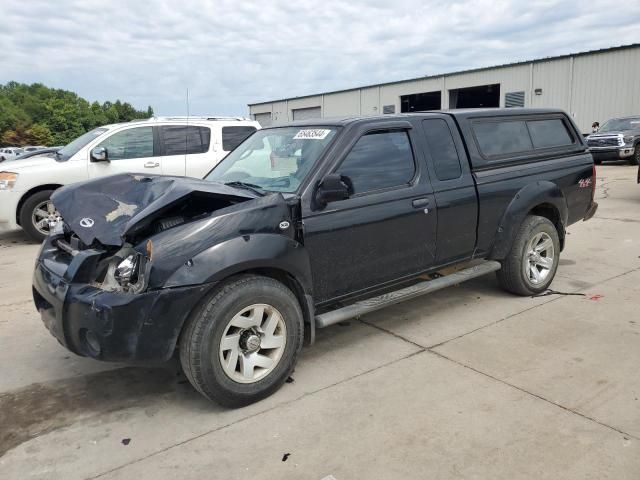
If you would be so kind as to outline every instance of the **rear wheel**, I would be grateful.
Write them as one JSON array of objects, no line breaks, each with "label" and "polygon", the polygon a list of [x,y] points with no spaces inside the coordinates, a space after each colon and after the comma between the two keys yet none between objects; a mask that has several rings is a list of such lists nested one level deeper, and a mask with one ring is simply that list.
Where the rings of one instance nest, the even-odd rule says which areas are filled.
[{"label": "rear wheel", "polygon": [[629,163],[632,165],[639,165],[640,163],[640,144],[635,145],[635,151],[633,156],[629,158]]},{"label": "rear wheel", "polygon": [[194,313],[186,325],[180,340],[180,358],[183,370],[194,387],[206,397],[224,406],[237,407],[249,404],[266,397],[275,392],[285,381],[292,372],[303,341],[303,318],[300,306],[295,296],[286,286],[270,278],[258,276],[242,276],[230,280],[211,294],[202,307]]},{"label": "rear wheel", "polygon": [[502,262],[502,268],[496,273],[500,284],[505,290],[513,293],[526,296],[540,293],[546,290],[552,282],[558,267],[560,248],[558,232],[554,224],[548,218],[533,215],[525,218],[516,236],[510,252]]},{"label": "rear wheel", "polygon": [[26,199],[21,208],[19,215],[20,225],[28,236],[34,240],[42,242],[49,233],[52,225],[61,220],[61,216],[49,198],[54,190],[44,190],[35,193]]}]

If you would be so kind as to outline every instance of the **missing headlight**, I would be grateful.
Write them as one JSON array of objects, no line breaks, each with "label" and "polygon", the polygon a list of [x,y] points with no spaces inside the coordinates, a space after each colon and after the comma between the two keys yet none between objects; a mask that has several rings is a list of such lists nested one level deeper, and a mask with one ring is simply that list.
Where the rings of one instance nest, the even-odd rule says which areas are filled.
[{"label": "missing headlight", "polygon": [[136,283],[138,278],[139,264],[140,264],[139,257],[136,253],[128,256],[117,265],[114,272],[114,278],[122,287],[127,288],[132,283]]},{"label": "missing headlight", "polygon": [[110,291],[118,291],[130,293],[140,293],[146,286],[146,276],[149,263],[147,257],[137,252],[131,248],[124,248],[111,258],[105,275],[100,287],[105,290]]}]

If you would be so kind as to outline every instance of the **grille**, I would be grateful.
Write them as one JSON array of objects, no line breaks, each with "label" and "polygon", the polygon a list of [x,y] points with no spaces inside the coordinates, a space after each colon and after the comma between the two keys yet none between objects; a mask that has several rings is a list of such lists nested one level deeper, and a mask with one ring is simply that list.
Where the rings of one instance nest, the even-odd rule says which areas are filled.
[{"label": "grille", "polygon": [[603,137],[599,138],[588,139],[587,143],[589,147],[603,147],[612,146],[616,147],[620,145],[619,144],[618,137]]}]

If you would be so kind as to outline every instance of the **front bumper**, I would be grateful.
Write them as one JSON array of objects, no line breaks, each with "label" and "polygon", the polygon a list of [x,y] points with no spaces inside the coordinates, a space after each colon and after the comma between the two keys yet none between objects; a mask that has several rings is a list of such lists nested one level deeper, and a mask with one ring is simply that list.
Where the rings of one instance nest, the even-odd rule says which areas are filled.
[{"label": "front bumper", "polygon": [[0,190],[0,231],[18,229],[18,225],[16,221],[17,209],[19,202],[24,192],[18,192],[11,190]]},{"label": "front bumper", "polygon": [[211,286],[205,285],[156,290],[138,294],[105,291],[86,282],[87,271],[96,263],[96,250],[81,251],[71,259],[69,254],[57,250],[49,236],[44,244],[36,264],[33,279],[33,295],[35,304],[46,327],[61,344],[74,353],[106,361],[132,362],[143,361],[165,361],[171,357],[184,322],[189,314]]},{"label": "front bumper", "polygon": [[635,148],[632,146],[624,146],[620,147],[614,147],[606,148],[590,147],[590,151],[596,160],[610,160],[625,159],[633,156],[635,152]]}]

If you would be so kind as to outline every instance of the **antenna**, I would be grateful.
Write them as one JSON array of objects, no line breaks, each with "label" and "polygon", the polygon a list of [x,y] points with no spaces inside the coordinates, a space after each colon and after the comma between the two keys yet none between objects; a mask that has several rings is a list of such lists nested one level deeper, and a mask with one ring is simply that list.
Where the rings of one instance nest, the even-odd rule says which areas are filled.
[{"label": "antenna", "polygon": [[186,110],[187,114],[186,123],[185,133],[184,168],[184,175],[186,175],[187,166],[186,168],[188,146],[189,123],[190,108],[189,107],[189,90],[187,86],[186,91]]}]

